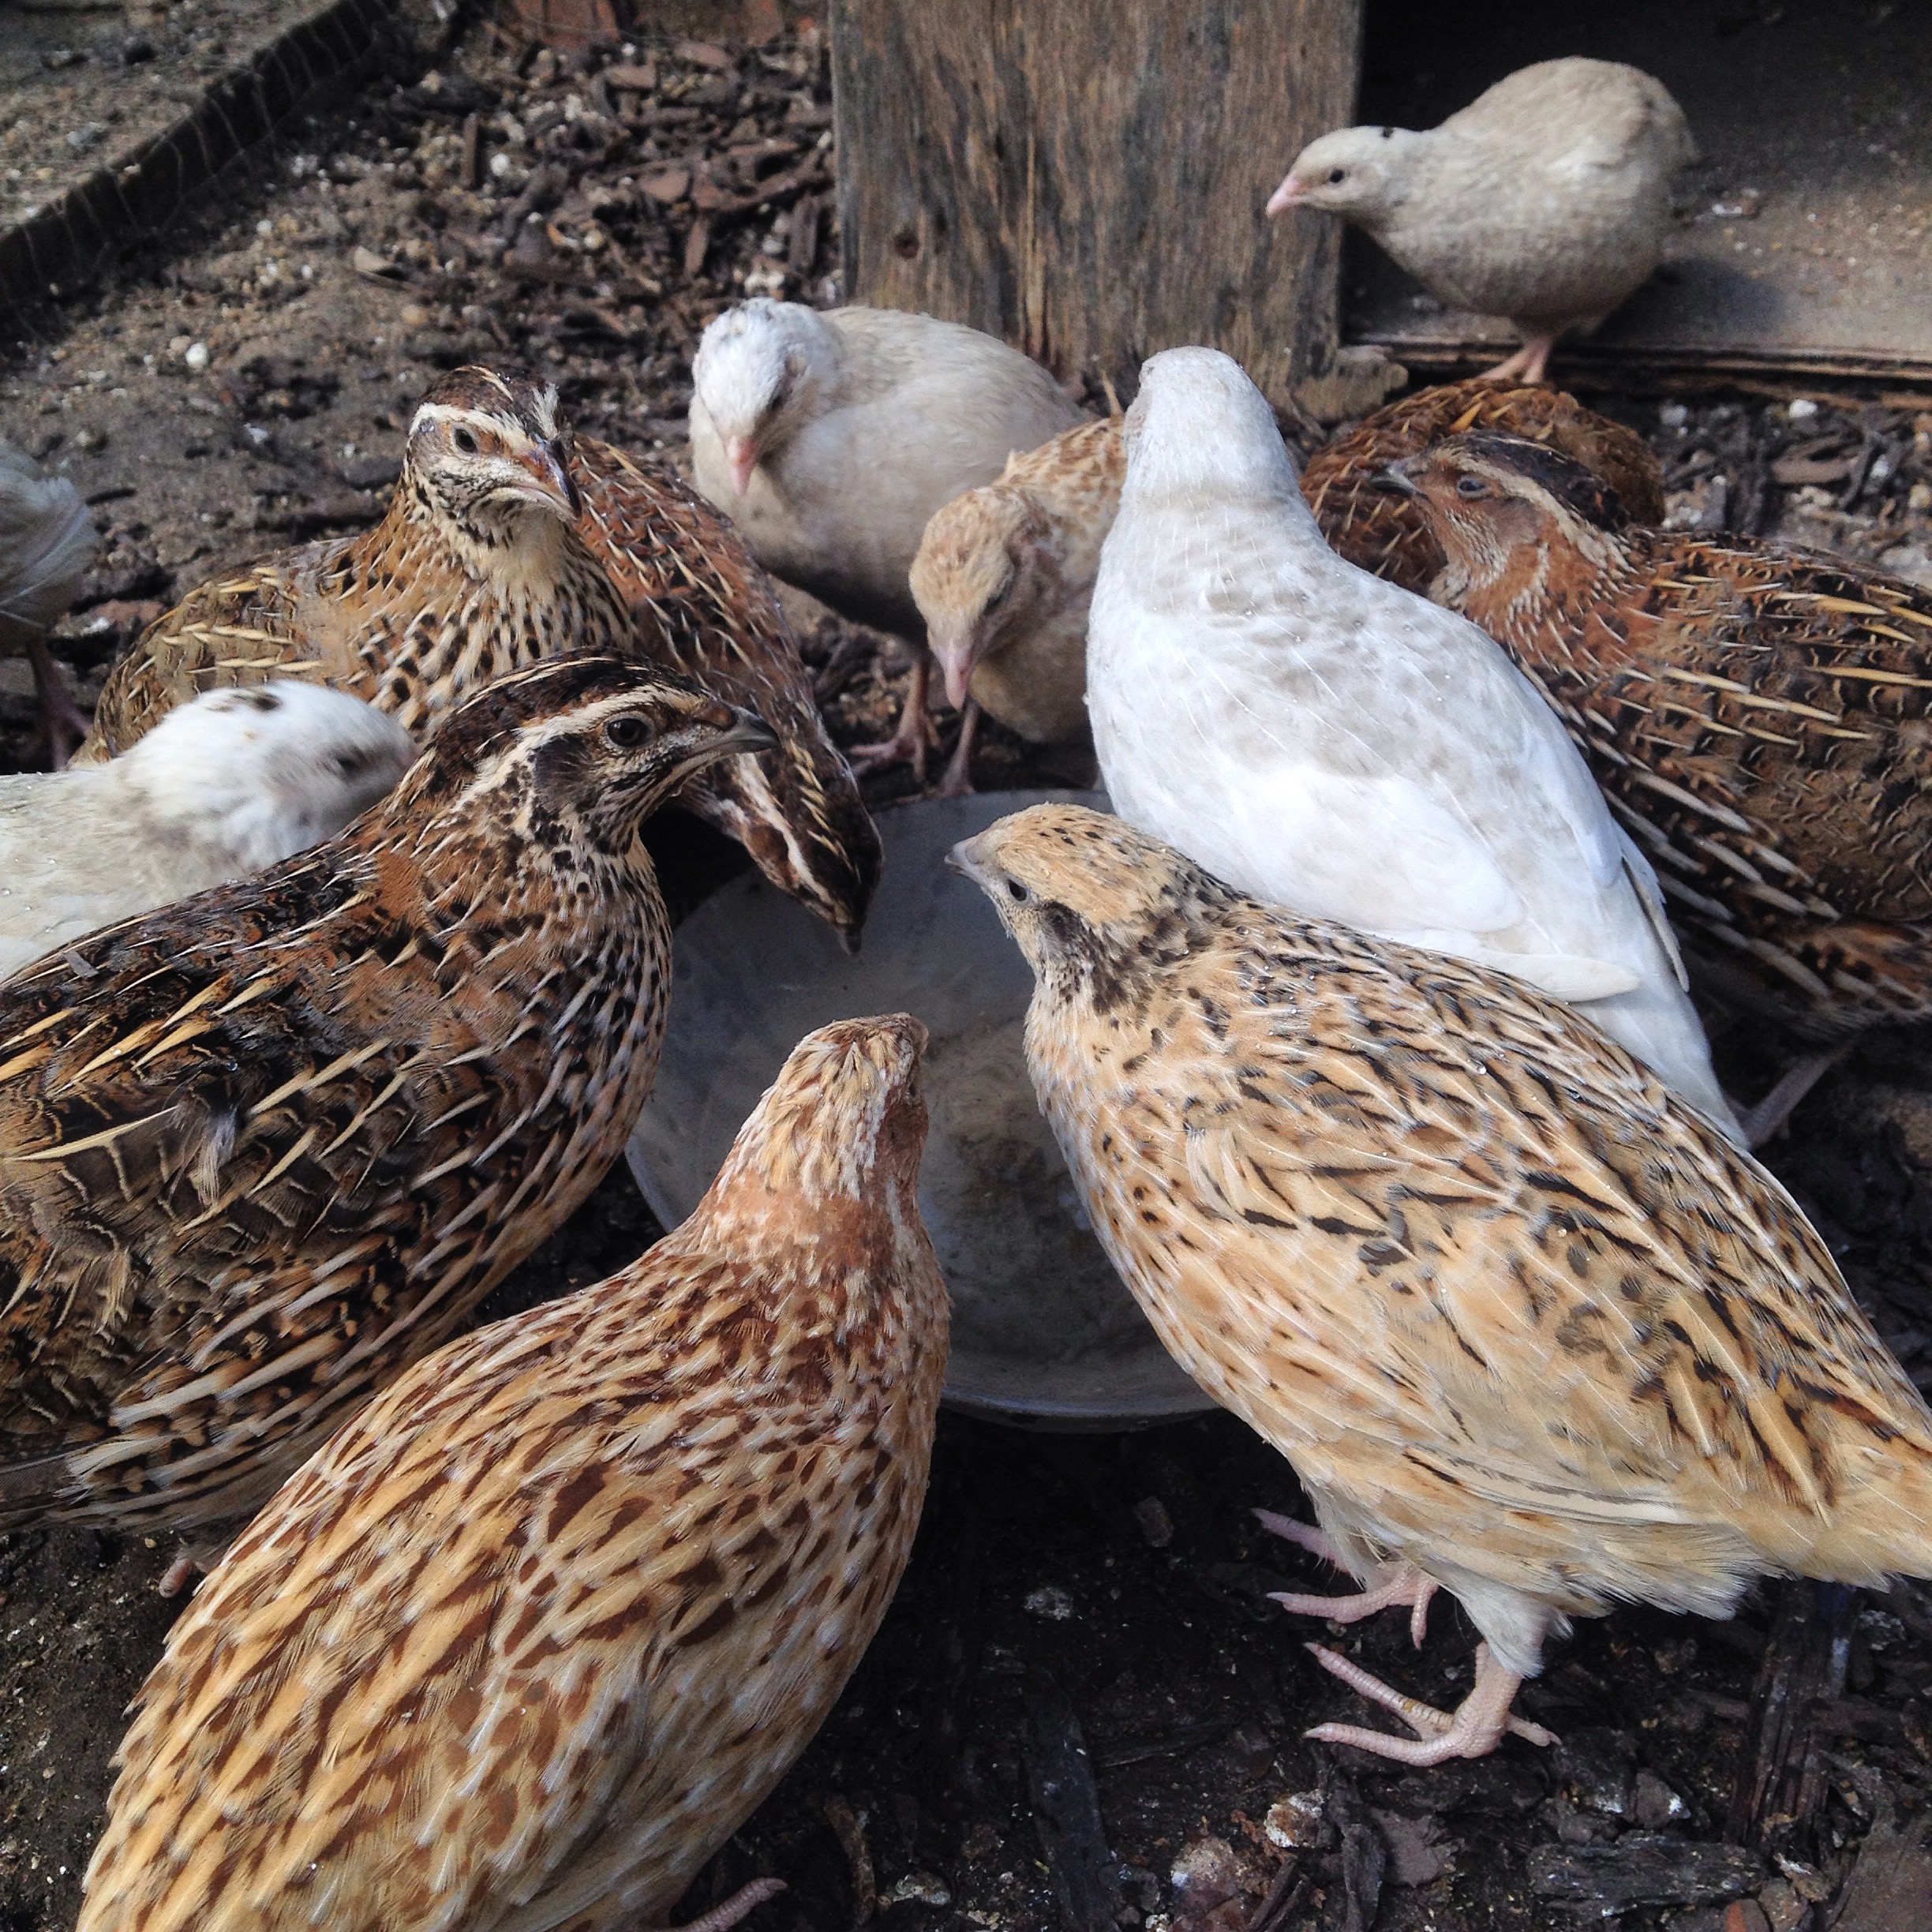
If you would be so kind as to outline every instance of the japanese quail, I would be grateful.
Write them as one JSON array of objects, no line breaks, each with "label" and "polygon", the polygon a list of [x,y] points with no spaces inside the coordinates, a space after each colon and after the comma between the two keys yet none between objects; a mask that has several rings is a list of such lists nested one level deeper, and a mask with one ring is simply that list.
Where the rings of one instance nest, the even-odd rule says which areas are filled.
[{"label": "japanese quail", "polygon": [[1265,401],[1230,358],[1191,348],[1151,358],[1125,425],[1129,463],[1120,511],[1104,548],[1089,621],[1088,702],[1105,786],[1121,815],[1241,889],[1279,905],[1510,971],[1582,1010],[1728,1131],[1735,1131],[1677,958],[1651,867],[1616,822],[1582,760],[1533,685],[1476,626],[1340,560],[1323,541]]},{"label": "japanese quail", "polygon": [[484,1295],[582,1203],[623,1145],[654,1075],[668,993],[668,921],[638,832],[645,817],[697,768],[771,741],[765,726],[657,668],[594,653],[540,661],[480,690],[448,713],[397,788],[336,837],[276,867],[82,939],[0,987],[0,1529],[54,1518],[106,1525],[193,1526],[253,1510],[296,1464],[403,1368],[447,1339]]},{"label": "japanese quail", "polygon": [[392,788],[414,755],[408,735],[397,722],[347,694],[280,680],[268,684],[209,691],[173,713],[120,758],[52,773],[0,777],[0,979],[80,935],[262,870],[332,835]]},{"label": "japanese quail", "polygon": [[1630,66],[1574,57],[1541,62],[1513,73],[1432,130],[1360,126],[1330,132],[1305,147],[1266,206],[1271,216],[1295,208],[1339,215],[1361,228],[1438,299],[1459,309],[1507,318],[1524,345],[1489,375],[1540,383],[1556,339],[1570,328],[1593,328],[1650,275],[1662,256],[1671,225],[1672,181],[1698,155],[1682,109],[1658,80]]},{"label": "japanese quail", "polygon": [[43,737],[53,768],[58,770],[88,731],[88,722],[62,682],[46,645],[46,633],[73,605],[99,543],[77,487],[68,478],[48,476],[24,453],[0,438],[0,652],[21,652],[28,657],[34,680]]},{"label": "japanese quail", "polygon": [[1034,1083],[1100,1241],[1171,1353],[1204,1388],[1287,1456],[1312,1500],[1322,1534],[1301,1533],[1361,1579],[1358,1598],[1290,1598],[1294,1608],[1344,1619],[1452,1592],[1481,1634],[1473,1689],[1453,1715],[1417,1703],[1320,1646],[1316,1660],[1410,1724],[1414,1739],[1335,1724],[1310,1734],[1417,1765],[1492,1750],[1510,1728],[1538,1743],[1550,1734],[1509,1713],[1516,1690],[1570,1619],[1632,1602],[1723,1618],[1758,1574],[1785,1573],[1880,1586],[1890,1574],[1932,1575],[1932,1413],[1871,1329],[1821,1241],[1776,1181],[1616,1044],[1518,978],[1243,898],[1157,841],[1102,814],[1049,804],[1005,819],[957,849],[954,861],[985,889],[1036,975],[1024,1040]]},{"label": "japanese quail", "polygon": [[1694,971],[1724,1002],[1771,1016],[1818,1047],[1793,1067],[1747,1121],[1754,1138],[1773,1133],[1808,1087],[1863,1030],[1879,1022],[1932,1018],[1932,592],[1848,560],[1758,539],[1641,527],[1606,485],[1557,451],[1507,436],[1470,433],[1398,465],[1390,477],[1428,519],[1449,559],[1435,594],[1483,626],[1534,680],[1583,751],[1621,819],[1654,861]]},{"label": "japanese quail", "polygon": [[[627,1269],[581,1292],[466,1335],[421,1362],[298,1471],[237,1544],[176,1623],[141,1694],[86,1884],[80,1932],[492,1931],[539,1927],[614,1932],[663,1926],[691,1879],[804,1748],[877,1629],[905,1565],[919,1515],[946,1355],[948,1301],[916,1200],[926,1117],[917,1078],[924,1028],[901,1016],[826,1026],[799,1044],[691,1218]],[[782,1885],[757,1879],[689,1926],[722,1932]]]},{"label": "japanese quail", "polygon": [[963,713],[959,744],[940,789],[944,795],[971,792],[970,756],[979,708],[1034,743],[1065,743],[1085,736],[1084,664],[1088,616],[1101,545],[1117,509],[1125,461],[1117,420],[1085,424],[1010,459],[998,481],[957,496],[935,512],[923,534],[908,579],[950,702]]}]

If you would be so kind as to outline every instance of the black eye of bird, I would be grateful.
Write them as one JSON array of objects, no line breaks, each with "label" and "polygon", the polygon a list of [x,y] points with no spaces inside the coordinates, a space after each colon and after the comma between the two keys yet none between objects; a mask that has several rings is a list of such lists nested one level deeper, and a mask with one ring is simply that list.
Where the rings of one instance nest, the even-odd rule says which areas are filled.
[{"label": "black eye of bird", "polygon": [[458,451],[466,455],[474,455],[478,452],[479,445],[476,435],[467,428],[459,427],[455,432],[453,440]]},{"label": "black eye of bird", "polygon": [[650,734],[645,721],[635,716],[620,716],[608,721],[603,729],[606,741],[613,748],[620,751],[635,750],[642,745]]},{"label": "black eye of bird", "polygon": [[1331,169],[1327,178],[1330,184],[1338,184],[1345,179],[1346,170],[1341,168]]},{"label": "black eye of bird", "polygon": [[1010,899],[1017,903],[1024,903],[1030,897],[1030,889],[1019,880],[1009,878],[1005,883]]},{"label": "black eye of bird", "polygon": [[1488,487],[1482,479],[1474,476],[1465,475],[1458,479],[1457,488],[1458,494],[1465,498],[1478,498],[1488,494]]}]

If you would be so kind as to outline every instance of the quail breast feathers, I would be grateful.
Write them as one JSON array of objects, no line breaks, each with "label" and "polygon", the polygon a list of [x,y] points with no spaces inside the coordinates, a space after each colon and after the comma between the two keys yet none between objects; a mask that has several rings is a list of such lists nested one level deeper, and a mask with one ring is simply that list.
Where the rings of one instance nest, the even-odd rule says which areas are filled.
[{"label": "quail breast feathers", "polygon": [[1889,1573],[1932,1574],[1932,1414],[1859,1312],[1825,1248],[1778,1184],[1623,1050],[1519,979],[1239,897],[1176,853],[1117,821],[1071,807],[1038,806],[957,848],[1034,968],[1025,1050],[1038,1091],[1102,1243],[1170,1350],[1199,1383],[1289,1457],[1340,1558],[1365,1581],[1398,1563],[1458,1596],[1488,1646],[1472,1707],[1406,1741],[1350,1730],[1418,1762],[1493,1747],[1512,1695],[1564,1618],[1635,1601],[1724,1616],[1754,1574],[1780,1571],[1875,1585]]},{"label": "quail breast feathers", "polygon": [[772,596],[737,541],[673,478],[593,440],[577,449],[560,418],[555,388],[466,367],[440,379],[412,417],[400,478],[384,520],[367,533],[281,553],[199,588],[150,628],[107,680],[84,761],[126,749],[166,711],[203,689],[279,675],[307,676],[355,693],[419,732],[479,684],[530,663],[574,650],[601,650],[685,672],[725,702],[747,704],[763,715],[778,742],[760,759],[742,754],[695,780],[687,804],[744,843],[766,874],[851,936],[860,925],[879,864],[875,831],[811,705],[809,679]]},{"label": "quail breast feathers", "polygon": [[1122,817],[1258,898],[1512,972],[1578,1007],[1721,1123],[1730,1123],[1648,862],[1616,823],[1587,768],[1536,689],[1476,626],[1342,560],[1323,542],[1265,401],[1230,358],[1193,348],[1152,358],[1126,421],[1128,467],[1119,514],[1103,549],[1088,627],[1088,706],[1106,788]]},{"label": "quail breast feathers", "polygon": [[265,685],[210,691],[167,717],[125,754],[103,765],[0,777],[0,978],[81,934],[261,870],[336,833],[395,784],[414,754],[408,735],[395,721],[346,694],[280,680]]},{"label": "quail breast feathers", "polygon": [[1769,1013],[1814,1039],[1843,1038],[1874,1022],[1932,1015],[1932,594],[1851,561],[1755,539],[1642,528],[1611,491],[1558,452],[1505,436],[1469,434],[1405,462],[1395,474],[1438,534],[1449,558],[1435,594],[1483,625],[1536,681],[1587,758],[1621,818],[1654,861],[1694,965],[1728,999]]},{"label": "quail breast feathers", "polygon": [[[904,1569],[919,1514],[946,1355],[948,1301],[916,1201],[926,1116],[917,1082],[924,1028],[904,1016],[829,1025],[799,1043],[692,1217],[628,1268],[591,1288],[457,1340],[418,1365],[298,1472],[230,1551],[174,1627],[122,1749],[107,1825],[88,1874],[81,1930],[477,1932],[537,1926],[601,1932],[663,1926],[688,1882],[804,1748],[875,1631]],[[778,1886],[752,1885],[702,1923],[718,1932]]]},{"label": "quail breast feathers", "polygon": [[770,742],[766,728],[663,672],[593,654],[541,663],[486,687],[450,713],[397,789],[338,837],[264,873],[84,938],[0,987],[0,1527],[50,1518],[108,1523],[197,1524],[253,1508],[307,1451],[406,1365],[444,1339],[487,1290],[575,1208],[623,1146],[654,1073],[667,998],[668,924],[638,827],[667,793],[703,763]]},{"label": "quail breast feathers", "polygon": [[1337,215],[1361,227],[1433,294],[1458,308],[1508,318],[1526,346],[1491,373],[1540,382],[1552,344],[1566,328],[1597,324],[1646,279],[1661,258],[1670,224],[1672,181],[1697,155],[1683,111],[1660,81],[1630,66],[1572,57],[1535,64],[1508,76],[1432,131],[1361,126],[1328,133],[1305,148],[1267,206],[1271,215],[1297,207]]}]

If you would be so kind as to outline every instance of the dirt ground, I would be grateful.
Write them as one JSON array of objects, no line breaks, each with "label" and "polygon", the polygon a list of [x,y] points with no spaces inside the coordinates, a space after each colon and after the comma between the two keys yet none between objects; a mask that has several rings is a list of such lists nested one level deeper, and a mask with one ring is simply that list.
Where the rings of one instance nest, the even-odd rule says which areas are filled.
[{"label": "dirt ground", "polygon": [[[1764,1655],[1788,1633],[1788,1593],[1772,1587],[1727,1626],[1634,1611],[1582,1627],[1522,1702],[1562,1743],[1421,1773],[1302,1742],[1309,1724],[1365,1713],[1301,1649],[1315,1630],[1267,1601],[1269,1589],[1335,1586],[1251,1516],[1297,1503],[1286,1465],[1225,1417],[1120,1437],[1034,1436],[947,1417],[914,1565],[881,1637],[820,1739],[686,1901],[687,1917],[754,1874],[776,1873],[792,1888],[751,1921],[754,1932],[1007,1932],[1046,1926],[1516,1932],[1572,1923],[1712,1932],[1904,1932],[1924,1926],[1932,1890],[1932,1593],[1820,1606],[1844,1668],[1818,1716],[1817,1831],[1773,1861],[1723,1844]],[[656,35],[583,58],[530,54],[479,28],[435,72],[388,79],[287,136],[0,360],[0,432],[77,480],[108,540],[84,601],[57,643],[84,698],[144,621],[206,575],[267,549],[374,520],[414,399],[439,369],[471,358],[528,362],[556,378],[575,421],[624,445],[679,457],[691,347],[710,313],[747,290],[837,299],[825,49],[814,29],[728,47]],[[174,1612],[152,1589],[169,1552],[134,1541],[56,1531],[0,1538],[0,1932],[71,1926],[122,1719]],[[1592,396],[1651,437],[1666,463],[1676,520],[1783,532],[1932,580],[1932,417],[1896,399],[1742,393]],[[1919,1386],[1932,1387],[1932,1065],[1917,1041],[1871,1045],[1822,1085],[1769,1159],[1816,1222]],[[591,1282],[647,1246],[657,1230],[623,1169],[484,1312],[497,1316]],[[823,699],[843,741],[878,732],[897,701],[899,673],[865,636],[800,606]],[[1398,1617],[1329,1638],[1417,1694],[1450,1703],[1468,1683],[1472,1633],[1451,1608],[1415,1653]],[[1727,1082],[1752,1099],[1778,1071],[1777,1043],[1733,1031],[1718,1041]],[[32,757],[24,667],[0,661],[0,769]],[[668,829],[665,843],[687,899],[732,860],[715,842]],[[1042,766],[994,730],[976,770],[985,788],[1035,781]]]}]

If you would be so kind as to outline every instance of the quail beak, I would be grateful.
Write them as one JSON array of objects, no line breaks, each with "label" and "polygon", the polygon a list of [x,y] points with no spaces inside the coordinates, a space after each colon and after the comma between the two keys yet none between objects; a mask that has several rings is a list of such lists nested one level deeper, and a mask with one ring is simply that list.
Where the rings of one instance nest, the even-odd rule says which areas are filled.
[{"label": "quail beak", "polygon": [[718,736],[709,741],[706,747],[706,758],[743,754],[756,754],[777,749],[778,741],[774,732],[760,718],[749,713],[736,713],[733,722]]},{"label": "quail beak", "polygon": [[522,460],[532,483],[525,497],[566,522],[576,522],[581,511],[581,500],[570,470],[567,447],[560,439],[552,439],[537,444]]},{"label": "quail beak", "polygon": [[1372,480],[1374,487],[1388,492],[1412,498],[1417,498],[1423,493],[1407,469],[1404,460],[1379,471]]},{"label": "quail beak", "polygon": [[1283,180],[1267,203],[1265,211],[1267,217],[1275,216],[1301,204],[1307,196],[1307,186],[1292,173]]},{"label": "quail beak", "polygon": [[947,700],[955,710],[963,710],[968,700],[968,687],[979,653],[975,640],[969,635],[930,639],[931,652],[942,671]]},{"label": "quail beak", "polygon": [[733,494],[740,500],[745,496],[761,454],[756,439],[750,436],[725,437],[723,447]]},{"label": "quail beak", "polygon": [[948,852],[945,863],[947,869],[967,878],[990,897],[993,891],[993,881],[989,861],[979,852],[979,837],[960,842]]}]

